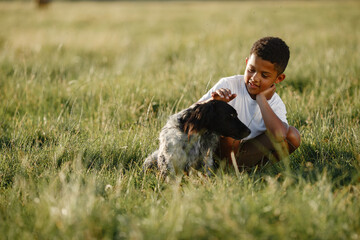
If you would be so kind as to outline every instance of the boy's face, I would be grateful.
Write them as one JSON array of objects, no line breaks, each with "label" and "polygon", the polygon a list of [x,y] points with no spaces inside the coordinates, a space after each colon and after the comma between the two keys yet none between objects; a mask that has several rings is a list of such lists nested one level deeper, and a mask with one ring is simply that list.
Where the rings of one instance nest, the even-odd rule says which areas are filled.
[{"label": "boy's face", "polygon": [[275,68],[274,64],[269,61],[263,59],[254,54],[253,54],[248,58],[246,60],[246,67],[244,75],[245,84],[248,92],[253,99],[256,99],[256,95],[271,87],[273,84],[281,82],[285,79],[285,74],[278,74]]}]

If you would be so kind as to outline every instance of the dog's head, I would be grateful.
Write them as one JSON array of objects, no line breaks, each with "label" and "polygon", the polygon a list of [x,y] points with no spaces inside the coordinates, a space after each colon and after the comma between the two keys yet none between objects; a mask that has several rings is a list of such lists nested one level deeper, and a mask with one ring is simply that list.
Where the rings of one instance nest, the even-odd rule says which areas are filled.
[{"label": "dog's head", "polygon": [[210,102],[197,104],[194,108],[188,109],[183,115],[180,120],[181,125],[184,132],[189,136],[195,133],[206,130],[213,132],[226,137],[231,137],[235,139],[240,139],[244,138],[250,134],[250,130],[238,119],[236,110],[225,102],[216,100],[211,100]]}]

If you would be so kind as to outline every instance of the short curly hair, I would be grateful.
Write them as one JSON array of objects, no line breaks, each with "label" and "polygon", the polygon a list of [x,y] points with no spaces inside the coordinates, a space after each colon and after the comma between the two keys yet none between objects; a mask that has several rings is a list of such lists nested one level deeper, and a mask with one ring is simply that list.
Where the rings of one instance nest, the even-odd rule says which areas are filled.
[{"label": "short curly hair", "polygon": [[290,57],[290,53],[289,48],[285,42],[281,39],[277,37],[264,37],[255,42],[252,47],[250,51],[250,55],[254,54],[263,59],[269,61],[274,64],[276,72],[277,71],[279,75],[280,74],[284,72],[287,66]]}]

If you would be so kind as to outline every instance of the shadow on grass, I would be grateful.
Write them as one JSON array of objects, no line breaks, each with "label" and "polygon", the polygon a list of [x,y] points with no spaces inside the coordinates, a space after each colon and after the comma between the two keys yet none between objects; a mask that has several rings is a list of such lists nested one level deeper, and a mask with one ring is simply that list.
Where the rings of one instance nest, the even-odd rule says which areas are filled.
[{"label": "shadow on grass", "polygon": [[331,179],[335,188],[348,185],[358,181],[360,166],[354,153],[348,150],[342,149],[332,144],[325,144],[319,145],[304,143],[296,154],[295,159],[291,161],[290,166],[294,173],[312,182],[317,181],[319,177],[324,173]]},{"label": "shadow on grass", "polygon": [[332,183],[334,188],[338,188],[359,182],[360,180],[360,168],[359,161],[355,153],[349,150],[342,149],[333,144],[323,144],[319,145],[303,143],[300,148],[293,153],[287,160],[283,160],[277,163],[268,165],[262,168],[255,168],[248,172],[252,178],[262,178],[265,176],[275,177],[280,182],[286,179],[286,175],[290,177],[294,180],[295,184],[298,180],[303,179],[313,184],[320,180],[325,174]]}]

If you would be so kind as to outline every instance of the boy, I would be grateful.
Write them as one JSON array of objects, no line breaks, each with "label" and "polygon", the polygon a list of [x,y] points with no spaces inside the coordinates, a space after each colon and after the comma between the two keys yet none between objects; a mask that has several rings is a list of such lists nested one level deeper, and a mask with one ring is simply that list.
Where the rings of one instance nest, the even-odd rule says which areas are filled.
[{"label": "boy", "polygon": [[240,141],[230,138],[222,137],[218,153],[221,158],[225,158],[231,162],[231,153],[234,152],[238,167],[252,167],[258,165],[263,165],[269,161],[278,160],[296,150],[300,144],[300,135],[298,131],[295,127],[289,126],[286,117],[286,109],[284,104],[280,98],[275,92],[276,88],[275,84],[282,82],[285,78],[284,71],[286,67],[290,56],[289,49],[285,42],[279,38],[273,37],[266,37],[260,39],[253,44],[250,53],[249,58],[246,58],[246,67],[244,75],[239,75],[223,78],[200,99],[199,103],[213,99],[220,100],[227,102],[236,109],[240,120],[251,130],[251,135]]}]

